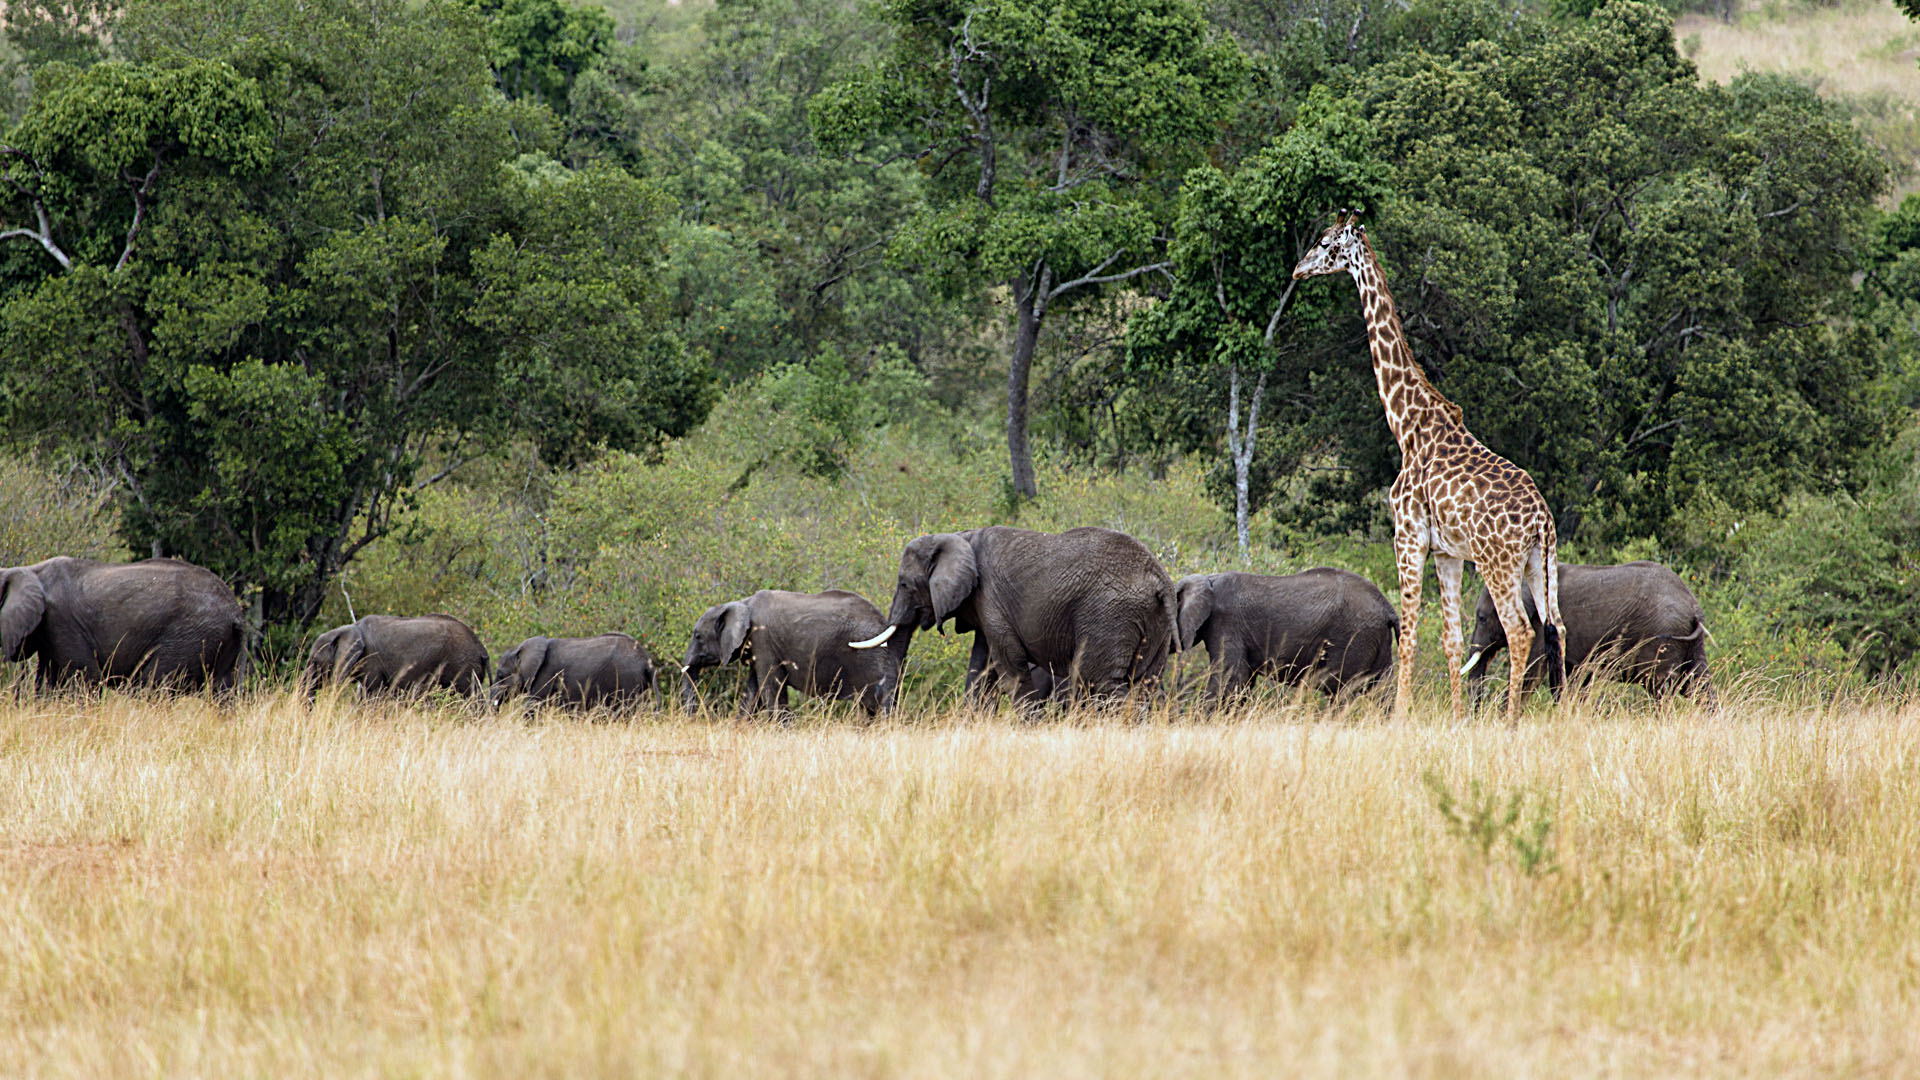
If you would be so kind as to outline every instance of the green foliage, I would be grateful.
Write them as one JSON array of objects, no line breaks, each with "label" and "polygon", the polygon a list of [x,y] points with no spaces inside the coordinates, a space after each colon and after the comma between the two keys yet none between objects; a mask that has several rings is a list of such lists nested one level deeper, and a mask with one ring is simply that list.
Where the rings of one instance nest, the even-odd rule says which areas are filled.
[{"label": "green foliage", "polygon": [[511,97],[539,99],[557,111],[565,111],[575,84],[612,44],[614,22],[599,6],[567,4],[564,0],[464,0],[467,4],[487,18],[489,59],[500,89]]},{"label": "green foliage", "polygon": [[844,357],[829,349],[805,365],[781,365],[763,377],[758,405],[766,427],[753,441],[766,451],[760,465],[776,460],[792,461],[803,475],[834,480],[845,475],[853,452],[872,429],[919,406],[925,395],[925,381],[896,351],[879,356],[865,380],[856,383]]},{"label": "green foliage", "polygon": [[[1288,131],[1241,163],[1231,175],[1210,164],[1191,170],[1183,186],[1169,254],[1174,285],[1167,299],[1137,315],[1128,326],[1128,364],[1137,376],[1164,378],[1173,368],[1194,366],[1247,372],[1241,394],[1249,404],[1255,385],[1250,373],[1268,371],[1264,445],[1257,477],[1251,483],[1249,512],[1257,512],[1280,476],[1295,470],[1332,431],[1328,422],[1342,415],[1314,407],[1315,390],[1334,382],[1364,401],[1371,380],[1349,355],[1315,347],[1297,314],[1274,323],[1283,302],[1292,294],[1291,269],[1327,223],[1328,209],[1377,206],[1384,192],[1384,167],[1371,156],[1371,131],[1352,100],[1336,99],[1323,87],[1314,88]],[[1199,448],[1218,452],[1225,424],[1217,420]],[[1236,496],[1230,483],[1214,485],[1224,506],[1232,510]]]},{"label": "green foliage", "polygon": [[887,60],[816,95],[809,114],[816,138],[843,151],[886,137],[908,140],[905,151],[928,164],[928,203],[891,244],[893,262],[924,269],[960,293],[1005,283],[1012,295],[1016,322],[1008,385],[1009,447],[1015,491],[1030,498],[1036,491],[1025,433],[1030,366],[1048,311],[1097,294],[1101,287],[1159,269],[1157,238],[1174,180],[1200,157],[1215,127],[1227,118],[1244,82],[1245,62],[1238,48],[1209,29],[1198,6],[1185,0],[1002,0],[970,6],[939,0],[895,0],[879,9],[897,42]]},{"label": "green foliage", "polygon": [[1741,569],[1743,581],[1755,592],[1776,633],[1823,637],[1845,650],[1844,663],[1855,664],[1866,674],[1880,676],[1912,671],[1920,648],[1920,426],[1914,426],[1879,456],[1869,482],[1857,493],[1802,494],[1791,500],[1779,518],[1754,523]]},{"label": "green foliage", "polygon": [[34,104],[9,136],[9,289],[0,348],[0,399],[9,440],[78,454],[121,479],[121,529],[132,549],[184,555],[261,598],[260,613],[277,634],[294,634],[317,610],[335,572],[382,533],[418,487],[527,432],[557,462],[577,461],[601,445],[642,449],[697,422],[707,406],[704,376],[670,332],[657,274],[668,207],[654,187],[611,169],[566,170],[538,153],[555,135],[547,110],[500,98],[488,67],[488,25],[458,2],[148,0],[130,7],[115,33],[128,59],[80,69],[51,63],[37,72]]},{"label": "green foliage", "polygon": [[1558,872],[1551,841],[1555,807],[1544,796],[1531,798],[1525,789],[1515,789],[1504,798],[1477,778],[1471,779],[1464,796],[1456,796],[1443,777],[1428,769],[1420,777],[1434,799],[1435,808],[1447,832],[1461,840],[1483,860],[1491,861],[1496,846],[1511,850],[1522,873],[1529,878]]},{"label": "green foliage", "polygon": [[[640,72],[595,74],[576,89],[571,108],[569,154],[629,161],[659,182],[678,202],[680,220],[670,231],[666,283],[679,335],[724,378],[739,380],[832,346],[851,358],[885,345],[899,346],[922,369],[976,350],[970,330],[984,299],[941,297],[923,274],[882,269],[890,237],[920,203],[924,183],[898,138],[875,147],[879,162],[841,158],[816,146],[806,118],[813,93],[880,55],[889,43],[888,30],[842,0],[723,0],[699,17],[700,46]],[[648,55],[681,51],[661,42]]]},{"label": "green foliage", "polygon": [[[1726,87],[1702,83],[1674,49],[1669,16],[1655,7],[1618,1],[1550,34],[1521,12],[1500,32],[1466,4],[1456,24],[1410,8],[1396,25],[1368,37],[1369,67],[1320,68],[1359,96],[1393,176],[1370,229],[1417,356],[1485,443],[1530,470],[1561,518],[1562,534],[1607,545],[1649,535],[1677,547],[1693,519],[1720,505],[1741,516],[1772,510],[1797,489],[1859,485],[1862,456],[1887,436],[1889,415],[1874,388],[1883,354],[1861,346],[1843,322],[1856,256],[1886,171],[1838,109],[1793,80],[1748,74]],[[1374,403],[1354,380],[1333,376],[1295,386],[1302,410],[1318,419],[1313,455],[1273,479],[1317,519],[1354,524],[1397,467]],[[1329,324],[1305,346],[1344,351],[1361,368],[1358,311],[1345,280],[1302,284],[1302,314],[1328,312]]]},{"label": "green foliage", "polygon": [[112,481],[71,466],[57,468],[47,461],[0,455],[0,519],[0,567],[29,564],[57,554],[114,562],[126,558],[125,547],[117,535]]},{"label": "green foliage", "polygon": [[31,67],[55,62],[82,66],[103,60],[107,54],[106,39],[122,7],[122,0],[11,0],[5,7],[5,37]]}]

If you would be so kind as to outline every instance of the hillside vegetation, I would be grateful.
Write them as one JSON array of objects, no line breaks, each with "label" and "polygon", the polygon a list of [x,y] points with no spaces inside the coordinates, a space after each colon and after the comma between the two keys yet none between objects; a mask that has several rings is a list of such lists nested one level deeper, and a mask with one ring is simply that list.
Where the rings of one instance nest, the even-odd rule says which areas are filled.
[{"label": "hillside vegetation", "polygon": [[1725,83],[1745,71],[1777,72],[1806,79],[1824,95],[1841,99],[1854,112],[1856,123],[1885,151],[1896,169],[1894,198],[1913,192],[1920,179],[1915,170],[1920,153],[1920,29],[1889,0],[1835,4],[1770,3],[1735,5],[1737,13],[1731,20],[1704,14],[1686,14],[1675,19],[1675,34],[1681,48],[1698,66],[1703,78]]}]

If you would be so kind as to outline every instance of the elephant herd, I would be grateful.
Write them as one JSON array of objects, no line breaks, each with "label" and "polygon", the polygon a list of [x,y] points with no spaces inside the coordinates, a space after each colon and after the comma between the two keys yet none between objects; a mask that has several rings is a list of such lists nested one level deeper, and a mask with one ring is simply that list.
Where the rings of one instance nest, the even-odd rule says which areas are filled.
[{"label": "elephant herd", "polygon": [[[997,526],[917,537],[906,545],[887,614],[856,593],[763,591],[709,608],[694,624],[676,684],[684,703],[697,707],[702,673],[735,663],[747,670],[741,712],[788,709],[788,691],[855,702],[870,717],[893,708],[913,635],[947,627],[973,636],[964,689],[977,702],[1006,690],[1023,709],[1054,699],[1109,701],[1160,683],[1169,656],[1204,646],[1209,658],[1208,705],[1244,692],[1258,675],[1334,695],[1378,683],[1394,663],[1398,615],[1371,581],[1345,570],[1322,567],[1283,577],[1236,572],[1190,575],[1176,582],[1143,544],[1122,532],[1089,526],[1055,534]],[[171,558],[112,565],[64,557],[0,571],[0,655],[8,662],[34,657],[42,689],[69,683],[231,688],[246,639],[240,607],[223,581],[204,569]],[[513,697],[567,706],[620,708],[661,692],[656,661],[636,639],[618,632],[580,638],[532,637],[510,648],[490,670],[489,652],[469,626],[449,614],[411,616],[369,615],[317,638],[299,680],[307,694],[338,680],[374,693],[411,694],[438,688],[500,704]],[[1568,670],[1641,685],[1656,698],[1675,691],[1713,702],[1700,606],[1677,574],[1654,562],[1558,567]],[[1482,690],[1487,668],[1506,642],[1490,600],[1481,596],[1465,674]],[[1528,680],[1537,680],[1543,657],[1533,655]]]}]

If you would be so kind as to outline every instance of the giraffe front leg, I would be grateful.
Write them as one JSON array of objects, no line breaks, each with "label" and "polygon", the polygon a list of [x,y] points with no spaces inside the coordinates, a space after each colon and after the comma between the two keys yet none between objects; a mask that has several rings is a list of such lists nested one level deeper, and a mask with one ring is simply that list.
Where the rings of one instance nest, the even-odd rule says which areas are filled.
[{"label": "giraffe front leg", "polygon": [[1464,563],[1463,559],[1435,552],[1434,558],[1435,568],[1441,592],[1442,620],[1442,642],[1446,657],[1449,680],[1452,716],[1456,724],[1465,720],[1461,663],[1464,648],[1461,614],[1461,591]]},{"label": "giraffe front leg", "polygon": [[1414,663],[1417,651],[1417,633],[1422,595],[1422,577],[1427,550],[1422,529],[1410,528],[1405,530],[1396,529],[1395,540],[1396,566],[1401,600],[1398,669],[1396,675],[1396,692],[1392,715],[1395,722],[1404,721],[1411,707]]}]

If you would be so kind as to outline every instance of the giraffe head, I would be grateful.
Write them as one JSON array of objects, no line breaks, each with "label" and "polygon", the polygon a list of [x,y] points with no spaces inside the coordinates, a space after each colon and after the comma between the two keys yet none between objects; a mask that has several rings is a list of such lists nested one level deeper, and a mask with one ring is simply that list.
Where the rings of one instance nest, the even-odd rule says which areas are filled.
[{"label": "giraffe head", "polygon": [[1292,272],[1293,279],[1347,272],[1366,263],[1366,247],[1363,228],[1358,222],[1358,214],[1351,214],[1343,219],[1337,216],[1334,222],[1300,261]]}]

